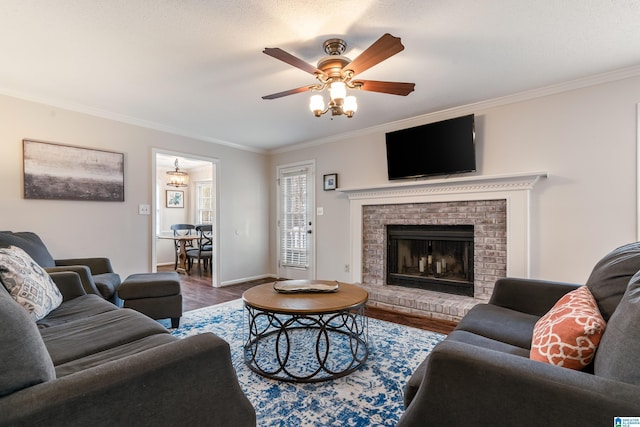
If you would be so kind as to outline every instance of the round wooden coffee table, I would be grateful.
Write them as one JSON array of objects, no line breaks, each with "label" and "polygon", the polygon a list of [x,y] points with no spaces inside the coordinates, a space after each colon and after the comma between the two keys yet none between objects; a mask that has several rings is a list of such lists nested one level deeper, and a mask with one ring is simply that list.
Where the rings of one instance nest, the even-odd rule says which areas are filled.
[{"label": "round wooden coffee table", "polygon": [[278,285],[340,285],[336,292],[316,292],[282,293],[276,291],[272,283],[256,286],[243,293],[245,312],[245,330],[244,359],[249,368],[263,376],[278,380],[296,382],[315,382],[338,378],[353,372],[363,365],[368,356],[367,318],[364,314],[364,307],[369,294],[359,286],[333,281],[280,281]]}]

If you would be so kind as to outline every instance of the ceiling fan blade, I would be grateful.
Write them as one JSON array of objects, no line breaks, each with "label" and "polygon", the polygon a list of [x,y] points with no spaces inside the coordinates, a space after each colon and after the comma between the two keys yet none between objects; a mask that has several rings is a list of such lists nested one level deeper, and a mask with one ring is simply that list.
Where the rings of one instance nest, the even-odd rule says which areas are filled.
[{"label": "ceiling fan blade", "polygon": [[307,91],[311,90],[315,85],[308,85],[310,86],[305,86],[294,89],[292,89],[285,91],[268,95],[262,97],[262,99],[268,100],[273,99],[275,99],[290,95]]},{"label": "ceiling fan blade", "polygon": [[405,49],[400,38],[386,33],[375,42],[350,63],[343,68],[343,70],[352,70],[355,75],[359,74]]},{"label": "ceiling fan blade", "polygon": [[414,91],[415,83],[393,82],[365,80],[357,80],[351,82],[354,84],[361,84],[360,90],[405,96]]},{"label": "ceiling fan blade", "polygon": [[279,48],[265,48],[263,52],[264,53],[272,57],[280,60],[288,64],[293,66],[306,72],[314,75],[317,73],[324,75],[326,74],[314,66],[298,58]]}]

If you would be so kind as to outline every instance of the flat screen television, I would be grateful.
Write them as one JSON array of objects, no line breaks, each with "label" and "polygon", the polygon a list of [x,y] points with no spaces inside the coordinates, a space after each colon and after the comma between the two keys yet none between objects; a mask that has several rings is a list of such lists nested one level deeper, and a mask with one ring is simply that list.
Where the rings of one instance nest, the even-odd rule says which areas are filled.
[{"label": "flat screen television", "polygon": [[386,149],[387,155],[388,177],[392,180],[454,174],[476,171],[474,115],[460,117],[392,132],[386,133]]}]

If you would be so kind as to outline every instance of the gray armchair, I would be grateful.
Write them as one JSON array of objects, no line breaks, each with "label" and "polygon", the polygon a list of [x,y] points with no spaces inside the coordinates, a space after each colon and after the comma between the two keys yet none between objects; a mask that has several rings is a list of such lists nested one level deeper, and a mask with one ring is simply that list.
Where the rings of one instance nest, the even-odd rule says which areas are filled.
[{"label": "gray armchair", "polygon": [[115,273],[108,258],[86,258],[64,259],[55,260],[39,236],[32,232],[22,232],[0,231],[0,247],[14,246],[19,247],[29,254],[39,265],[49,272],[74,271],[80,276],[83,287],[86,293],[99,295],[108,300],[115,303],[117,298],[117,289],[121,282],[119,275]]},{"label": "gray armchair", "polygon": [[487,304],[478,304],[466,315],[444,341],[438,344],[410,378],[405,389],[405,411],[397,427],[514,425],[528,427],[559,425],[565,426],[612,425],[615,417],[640,415],[640,366],[637,362],[640,351],[640,330],[636,327],[640,321],[640,242],[620,247],[603,258],[595,267],[586,284],[596,301],[600,312],[607,324],[593,362],[580,371],[531,360],[529,356],[535,323],[566,293],[576,289],[579,285],[528,279],[506,278],[498,280],[491,298]]}]

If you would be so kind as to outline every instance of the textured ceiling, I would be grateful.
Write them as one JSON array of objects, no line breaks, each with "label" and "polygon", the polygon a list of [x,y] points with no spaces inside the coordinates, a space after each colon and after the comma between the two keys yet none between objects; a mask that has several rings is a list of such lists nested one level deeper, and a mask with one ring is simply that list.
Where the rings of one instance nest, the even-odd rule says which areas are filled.
[{"label": "textured ceiling", "polygon": [[[640,64],[640,2],[635,0],[484,0],[342,1],[224,0],[1,0],[0,5],[0,93],[33,100],[212,141],[265,150],[329,137],[445,109],[551,85]],[[279,47],[314,65],[323,54],[322,41],[338,35],[349,43],[345,54],[352,59],[386,32],[401,38],[406,50],[359,75],[364,79],[415,82],[417,90],[406,97],[358,91],[359,109],[354,118],[315,118],[308,110],[308,92],[266,102],[260,96],[314,83],[314,77],[262,53],[264,47]]]}]

